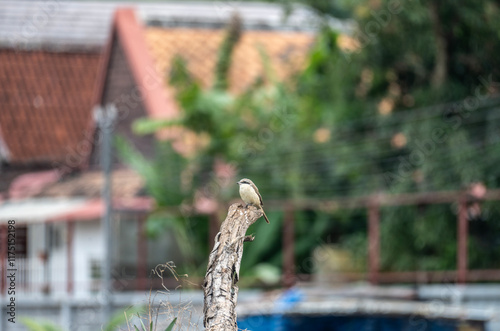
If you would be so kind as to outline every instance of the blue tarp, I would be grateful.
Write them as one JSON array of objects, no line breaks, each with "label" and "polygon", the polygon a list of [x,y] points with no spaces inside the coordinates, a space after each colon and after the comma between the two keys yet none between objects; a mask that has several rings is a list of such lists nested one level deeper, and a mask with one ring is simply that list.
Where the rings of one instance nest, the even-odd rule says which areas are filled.
[{"label": "blue tarp", "polygon": [[[376,317],[355,315],[353,316],[280,316],[281,321],[279,329],[289,331],[301,330],[328,331],[424,331],[457,331],[460,322],[451,320],[429,320],[419,316],[397,317]],[[276,320],[276,316],[269,315],[265,316],[253,316],[239,319],[238,324],[238,328],[243,330],[246,329],[253,331],[274,331],[277,329]]]}]

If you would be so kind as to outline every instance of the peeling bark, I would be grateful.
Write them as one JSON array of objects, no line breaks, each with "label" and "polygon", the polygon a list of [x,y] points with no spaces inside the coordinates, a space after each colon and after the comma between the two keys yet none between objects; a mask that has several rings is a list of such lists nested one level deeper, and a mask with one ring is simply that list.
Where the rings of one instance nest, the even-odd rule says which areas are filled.
[{"label": "peeling bark", "polygon": [[204,292],[204,326],[206,330],[233,331],[237,331],[236,316],[236,307],[238,291],[237,283],[239,279],[239,273],[243,251],[243,243],[246,241],[253,241],[255,237],[246,235],[247,228],[251,225],[263,215],[262,211],[253,206],[246,208],[243,204],[237,203],[229,207],[228,214],[219,231],[215,238],[215,244],[209,256],[209,260],[206,274],[203,286]]}]

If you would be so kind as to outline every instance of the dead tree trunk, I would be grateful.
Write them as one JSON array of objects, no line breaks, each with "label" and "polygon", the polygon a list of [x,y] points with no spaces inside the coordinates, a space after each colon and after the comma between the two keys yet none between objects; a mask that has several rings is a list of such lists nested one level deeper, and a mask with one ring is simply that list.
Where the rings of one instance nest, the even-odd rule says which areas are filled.
[{"label": "dead tree trunk", "polygon": [[215,238],[215,244],[210,254],[205,278],[203,286],[204,292],[204,325],[206,330],[229,331],[233,331],[237,330],[236,318],[236,306],[238,290],[237,283],[239,279],[239,273],[243,251],[243,242],[248,241],[253,241],[254,237],[245,235],[247,228],[263,215],[262,211],[252,206],[247,207],[237,202],[229,207],[228,214]]}]

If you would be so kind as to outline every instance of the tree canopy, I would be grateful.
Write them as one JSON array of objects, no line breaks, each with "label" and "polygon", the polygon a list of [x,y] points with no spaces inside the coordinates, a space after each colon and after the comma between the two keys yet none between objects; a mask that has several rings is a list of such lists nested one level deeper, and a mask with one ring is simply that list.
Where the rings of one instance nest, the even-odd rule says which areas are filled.
[{"label": "tree canopy", "polygon": [[[259,187],[264,199],[285,199],[349,197],[375,193],[428,192],[446,190],[462,190],[479,181],[489,188],[500,187],[500,118],[498,94],[500,90],[500,24],[498,3],[489,0],[441,1],[356,0],[352,1],[304,1],[325,17],[332,14],[353,20],[356,28],[352,34],[340,34],[329,27],[325,20],[310,51],[305,65],[286,81],[276,81],[264,50],[261,55],[265,73],[241,95],[230,95],[225,77],[231,62],[231,54],[241,32],[237,19],[229,26],[226,38],[220,49],[215,85],[205,90],[190,74],[181,53],[176,59],[173,72],[167,74],[169,81],[177,90],[177,99],[183,110],[182,119],[165,125],[180,125],[209,138],[209,143],[189,159],[193,188],[206,185],[214,179],[213,170],[217,159],[232,165],[239,175],[251,178]],[[382,210],[382,263],[385,270],[446,269],[455,268],[456,210],[446,205],[386,208]],[[356,221],[365,217],[358,209],[326,215],[318,211],[303,211],[298,218],[298,257],[304,259],[319,242],[308,236],[312,222],[315,235],[347,248],[364,260],[366,223]],[[500,209],[494,204],[483,204],[482,213],[471,227],[471,267],[493,268],[499,256],[491,249],[500,243],[490,234],[499,230]],[[271,252],[279,245],[279,241],[256,248],[261,259],[278,265],[279,257]],[[158,123],[143,120],[135,125],[140,133],[158,129]],[[271,222],[279,222],[280,213],[270,214]],[[227,199],[232,193],[225,192],[216,199]]]}]

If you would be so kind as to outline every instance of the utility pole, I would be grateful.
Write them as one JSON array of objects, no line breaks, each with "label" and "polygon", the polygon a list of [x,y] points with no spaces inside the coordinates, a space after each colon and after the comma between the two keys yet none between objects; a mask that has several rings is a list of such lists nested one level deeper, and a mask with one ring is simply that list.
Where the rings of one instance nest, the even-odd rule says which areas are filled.
[{"label": "utility pole", "polygon": [[110,320],[112,311],[111,307],[112,303],[111,254],[112,247],[111,228],[112,199],[111,186],[112,143],[112,135],[117,112],[116,107],[112,104],[108,104],[105,108],[99,107],[94,110],[94,118],[100,128],[101,134],[101,154],[100,161],[104,176],[104,183],[102,191],[102,198],[105,203],[105,211],[101,222],[103,231],[104,251],[104,259],[101,267],[102,279],[102,287],[101,291],[103,324]]}]

